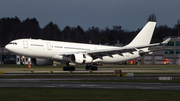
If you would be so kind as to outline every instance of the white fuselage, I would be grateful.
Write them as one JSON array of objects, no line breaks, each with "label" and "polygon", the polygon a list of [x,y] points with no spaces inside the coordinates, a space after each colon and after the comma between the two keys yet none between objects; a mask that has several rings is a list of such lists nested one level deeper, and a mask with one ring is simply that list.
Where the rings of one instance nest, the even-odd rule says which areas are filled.
[{"label": "white fuselage", "polygon": [[[88,44],[74,43],[68,42],[54,41],[30,39],[20,39],[18,40],[14,40],[9,43],[11,44],[6,45],[6,49],[18,55],[23,56],[34,58],[41,58],[54,60],[59,61],[69,61],[69,59],[68,58],[63,56],[58,54],[65,53],[69,53],[78,52],[80,53],[85,51],[94,50],[100,50],[107,49],[118,48],[113,46],[108,46],[96,45]],[[93,62],[111,63],[116,63],[118,62],[130,60],[139,57],[139,53],[136,51],[135,51],[132,53],[126,52],[121,55],[115,54],[111,56],[113,57],[107,56],[103,56],[102,58],[98,58],[92,61]]]}]

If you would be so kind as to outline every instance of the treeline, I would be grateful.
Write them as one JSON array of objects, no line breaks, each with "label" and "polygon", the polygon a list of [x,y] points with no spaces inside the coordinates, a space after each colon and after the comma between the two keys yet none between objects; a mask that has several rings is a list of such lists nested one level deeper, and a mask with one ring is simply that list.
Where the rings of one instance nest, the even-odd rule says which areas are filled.
[{"label": "treeline", "polygon": [[[121,43],[125,45],[129,43],[137,34],[141,29],[142,28],[135,30],[137,31],[129,31],[122,29],[122,27],[118,25],[113,26],[112,30],[109,28],[101,29],[97,27],[91,27],[87,30],[83,30],[80,26],[74,27],[66,26],[66,27],[62,29],[58,27],[59,26],[53,23],[54,22],[49,22],[44,28],[40,28],[39,23],[36,18],[32,18],[30,19],[28,18],[22,21],[20,21],[18,17],[11,18],[7,17],[9,18],[1,18],[0,21],[0,46],[4,46],[10,42],[11,40],[23,38],[41,39],[50,40],[65,41],[74,42],[85,43],[89,43],[90,41],[94,44],[102,44],[109,43],[112,45],[116,44],[118,39],[120,44]],[[171,28],[166,25],[161,25],[156,27],[152,40],[152,43],[156,42],[160,42],[164,40],[162,39],[168,36],[178,36],[178,31],[180,23],[179,19],[173,28]]]}]

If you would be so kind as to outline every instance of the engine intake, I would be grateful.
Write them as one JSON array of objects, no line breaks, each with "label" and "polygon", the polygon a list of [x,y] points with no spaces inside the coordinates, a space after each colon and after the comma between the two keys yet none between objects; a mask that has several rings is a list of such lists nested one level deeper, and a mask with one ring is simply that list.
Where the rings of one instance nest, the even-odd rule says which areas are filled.
[{"label": "engine intake", "polygon": [[74,54],[70,56],[70,62],[83,64],[87,63],[91,63],[93,59],[93,58],[87,54]]}]

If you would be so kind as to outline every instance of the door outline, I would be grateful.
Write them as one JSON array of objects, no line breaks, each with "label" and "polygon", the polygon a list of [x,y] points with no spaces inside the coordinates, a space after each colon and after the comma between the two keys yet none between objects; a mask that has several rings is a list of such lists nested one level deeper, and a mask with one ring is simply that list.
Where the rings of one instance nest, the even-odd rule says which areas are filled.
[{"label": "door outline", "polygon": [[27,41],[23,41],[23,44],[24,48],[28,48],[28,42]]},{"label": "door outline", "polygon": [[53,49],[52,48],[50,43],[47,43],[47,49],[49,50]]}]

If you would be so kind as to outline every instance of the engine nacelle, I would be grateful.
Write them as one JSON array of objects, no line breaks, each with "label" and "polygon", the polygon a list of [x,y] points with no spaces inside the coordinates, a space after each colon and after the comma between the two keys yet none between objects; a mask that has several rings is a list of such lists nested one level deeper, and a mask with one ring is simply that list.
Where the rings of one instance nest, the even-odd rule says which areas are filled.
[{"label": "engine nacelle", "polygon": [[31,63],[34,65],[42,66],[47,65],[52,65],[53,63],[53,61],[51,60],[45,59],[35,58],[31,58]]},{"label": "engine nacelle", "polygon": [[74,54],[70,56],[70,62],[83,64],[86,63],[91,63],[93,60],[93,58],[87,54]]},{"label": "engine nacelle", "polygon": [[139,54],[140,56],[144,56],[145,54],[146,53],[142,50],[139,50]]}]

